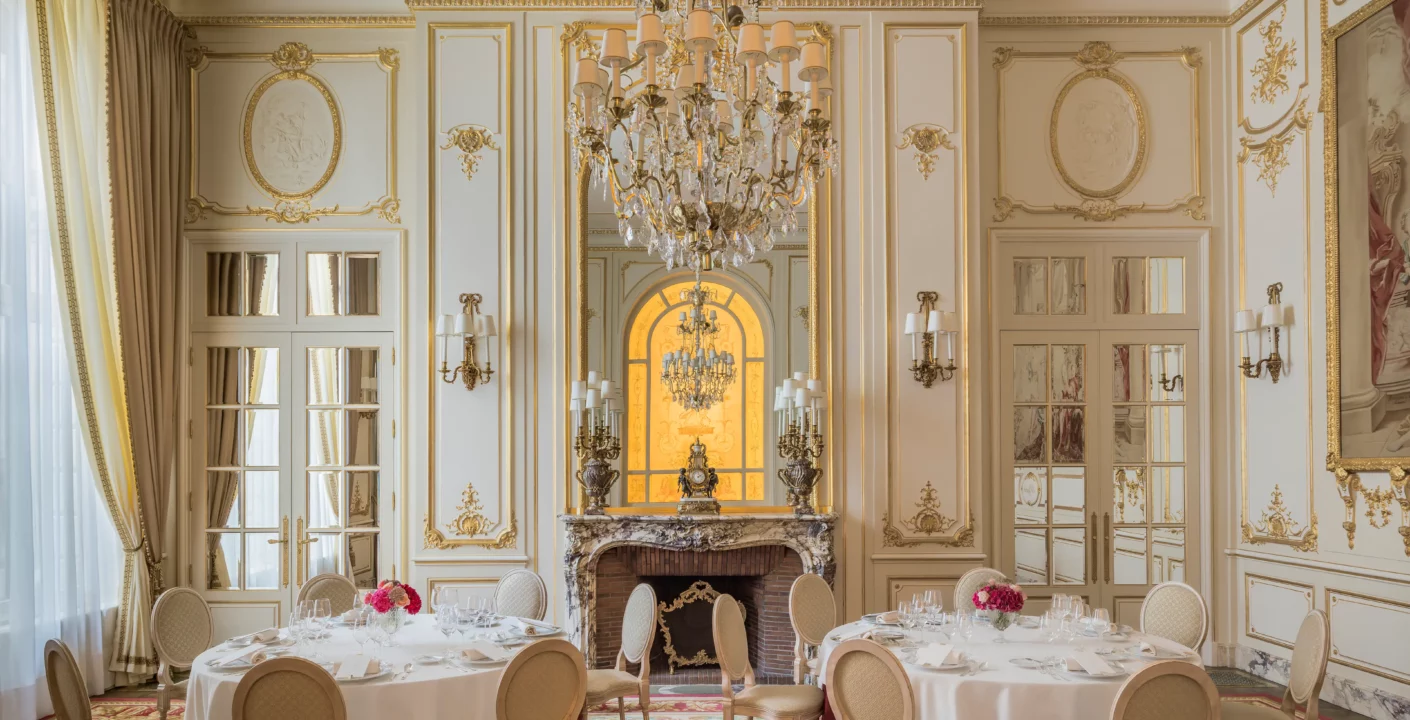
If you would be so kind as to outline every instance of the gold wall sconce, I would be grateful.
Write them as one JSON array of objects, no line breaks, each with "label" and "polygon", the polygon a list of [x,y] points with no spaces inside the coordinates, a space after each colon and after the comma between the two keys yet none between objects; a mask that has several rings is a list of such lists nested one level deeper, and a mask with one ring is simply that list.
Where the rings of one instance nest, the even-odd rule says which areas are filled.
[{"label": "gold wall sconce", "polygon": [[1157,355],[1160,367],[1160,375],[1157,381],[1159,387],[1167,393],[1173,393],[1184,388],[1184,382],[1183,375],[1179,373],[1168,378],[1166,356],[1171,353],[1177,353],[1177,362],[1179,358],[1179,346],[1168,346],[1152,345],[1152,352]]},{"label": "gold wall sconce", "polygon": [[[1257,315],[1250,309],[1239,310],[1235,317],[1235,332],[1243,337],[1243,353],[1240,368],[1244,377],[1255,379],[1261,377],[1265,368],[1274,384],[1278,382],[1283,369],[1283,361],[1280,354],[1280,328],[1285,325],[1285,311],[1280,295],[1284,285],[1279,281],[1267,287],[1268,304],[1263,307],[1261,313]],[[1258,333],[1259,354],[1262,355],[1262,330],[1271,330],[1273,346],[1270,355],[1261,358],[1256,364],[1251,362],[1249,335]]]},{"label": "gold wall sconce", "polygon": [[[930,389],[936,380],[947,381],[952,379],[956,370],[954,349],[955,339],[959,331],[957,314],[953,312],[942,312],[937,309],[938,293],[933,291],[921,291],[916,294],[921,307],[918,312],[906,314],[904,332],[911,337],[913,363],[911,367],[914,379]],[[944,334],[946,352],[944,365],[938,358],[937,336]]]},{"label": "gold wall sconce", "polygon": [[[489,339],[498,336],[494,316],[480,311],[482,296],[477,293],[462,293],[459,297],[463,312],[455,315],[446,314],[439,317],[436,335],[442,339],[443,352],[440,372],[442,380],[448,384],[461,380],[467,390],[474,390],[477,385],[487,384],[493,376]],[[451,337],[462,337],[463,357],[459,365],[452,369],[448,366],[448,347]],[[479,360],[480,339],[484,340],[484,362],[482,367]]]}]

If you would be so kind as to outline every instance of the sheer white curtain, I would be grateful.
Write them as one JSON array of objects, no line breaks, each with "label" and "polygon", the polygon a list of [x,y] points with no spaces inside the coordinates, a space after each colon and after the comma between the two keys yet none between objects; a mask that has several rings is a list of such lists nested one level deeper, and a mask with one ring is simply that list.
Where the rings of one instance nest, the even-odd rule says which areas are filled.
[{"label": "sheer white curtain", "polygon": [[62,638],[74,651],[92,693],[102,692],[105,677],[103,615],[119,603],[123,554],[111,520],[98,492],[79,428],[51,246],[45,185],[39,150],[40,137],[26,19],[28,0],[0,0],[0,718],[25,720],[52,712],[43,677],[42,646],[50,638]]}]

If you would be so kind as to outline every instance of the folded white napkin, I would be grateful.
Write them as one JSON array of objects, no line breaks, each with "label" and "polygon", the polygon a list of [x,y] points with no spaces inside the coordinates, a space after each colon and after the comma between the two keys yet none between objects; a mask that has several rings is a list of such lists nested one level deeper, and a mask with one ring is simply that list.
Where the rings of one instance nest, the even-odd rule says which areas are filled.
[{"label": "folded white napkin", "polygon": [[280,634],[280,629],[276,627],[271,627],[253,634],[254,641],[262,643],[267,643],[272,642],[278,639]]},{"label": "folded white napkin", "polygon": [[474,662],[485,661],[496,661],[504,659],[507,656],[505,652],[492,644],[481,641],[473,641],[467,647],[461,651],[461,658],[465,660]]},{"label": "folded white napkin", "polygon": [[1090,651],[1074,651],[1066,660],[1067,670],[1074,671],[1080,669],[1093,676],[1103,676],[1120,674],[1119,670]]},{"label": "folded white napkin", "polygon": [[936,666],[955,665],[962,661],[962,653],[954,650],[952,645],[947,644],[932,643],[917,650],[916,657],[917,664],[929,666]]},{"label": "folded white napkin", "polygon": [[335,668],[335,678],[340,680],[361,678],[367,675],[374,674],[381,668],[376,659],[361,655],[351,655],[338,662]]},{"label": "folded white napkin", "polygon": [[340,618],[343,622],[348,623],[352,622],[359,616],[359,611],[355,609],[351,609],[340,616]]},{"label": "folded white napkin", "polygon": [[257,664],[267,658],[266,652],[261,648],[255,649],[243,649],[237,652],[229,654],[220,659],[217,664],[222,667],[228,667],[238,665],[252,665]]},{"label": "folded white napkin", "polygon": [[880,613],[876,618],[876,622],[880,624],[897,624],[900,620],[900,616],[898,612],[894,611]]},{"label": "folded white napkin", "polygon": [[1160,657],[1188,657],[1192,651],[1184,646],[1164,638],[1153,636],[1146,636],[1141,639],[1140,648],[1140,653]]}]

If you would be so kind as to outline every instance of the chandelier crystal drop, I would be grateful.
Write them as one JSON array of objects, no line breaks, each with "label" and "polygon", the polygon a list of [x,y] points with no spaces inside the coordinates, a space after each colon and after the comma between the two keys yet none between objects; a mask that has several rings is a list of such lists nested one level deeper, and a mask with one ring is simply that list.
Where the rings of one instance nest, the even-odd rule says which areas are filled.
[{"label": "chandelier crystal drop", "polygon": [[[578,100],[568,112],[574,164],[587,163],[592,177],[612,203],[626,245],[645,248],[672,268],[684,265],[699,273],[725,263],[738,266],[771,249],[777,235],[798,230],[797,207],[807,200],[823,172],[837,169],[839,150],[822,107],[830,92],[827,48],[816,38],[800,43],[793,22],[775,21],[767,31],[758,21],[759,0],[749,0],[748,6],[717,4],[719,0],[639,0],[635,50],[629,52],[627,32],[619,27],[606,30],[599,58],[583,57],[577,64],[573,87]],[[793,90],[794,77],[808,85],[806,110],[803,93]],[[775,85],[766,70],[777,64],[782,84]]]},{"label": "chandelier crystal drop", "polygon": [[680,312],[677,330],[681,337],[680,349],[663,355],[661,377],[662,383],[670,392],[674,401],[690,411],[706,410],[722,400],[724,393],[736,378],[736,364],[734,355],[729,352],[718,352],[714,346],[714,338],[720,331],[716,310],[712,309],[706,312],[705,303],[711,299],[712,291],[703,289],[698,274],[693,289],[681,291],[680,298],[689,302],[689,310]]}]

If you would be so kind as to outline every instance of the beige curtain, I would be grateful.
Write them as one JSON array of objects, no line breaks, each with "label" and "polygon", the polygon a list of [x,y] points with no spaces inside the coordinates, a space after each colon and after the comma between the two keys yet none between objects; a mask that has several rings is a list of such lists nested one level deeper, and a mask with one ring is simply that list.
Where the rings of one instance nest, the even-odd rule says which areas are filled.
[{"label": "beige curtain", "polygon": [[110,667],[123,685],[152,674],[157,667],[149,632],[150,589],[148,567],[142,557],[144,541],[142,512],[132,457],[115,286],[106,105],[107,3],[93,0],[35,0],[30,33],[37,57],[35,86],[42,88],[44,140],[41,145],[47,181],[51,189],[50,227],[69,338],[70,367],[84,424],[84,439],[99,487],[125,549],[124,578]]},{"label": "beige curtain", "polygon": [[184,55],[186,32],[181,22],[155,0],[109,0],[108,85],[114,258],[122,353],[133,461],[145,538],[145,557],[151,574],[153,597],[164,587],[161,570],[169,499],[175,494],[178,400],[175,379],[179,373],[181,307],[178,296],[182,281],[179,242],[187,169],[189,86]]}]

